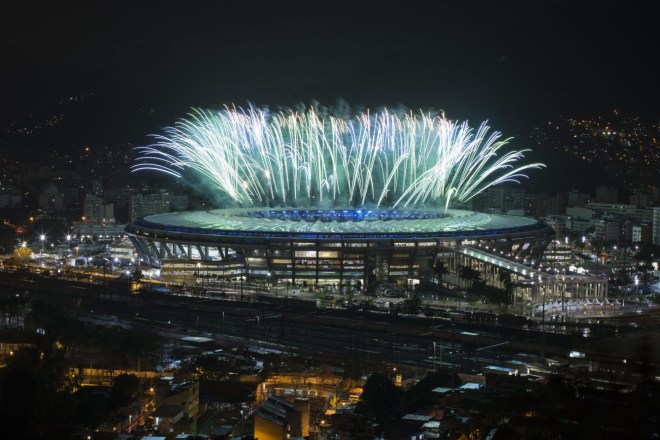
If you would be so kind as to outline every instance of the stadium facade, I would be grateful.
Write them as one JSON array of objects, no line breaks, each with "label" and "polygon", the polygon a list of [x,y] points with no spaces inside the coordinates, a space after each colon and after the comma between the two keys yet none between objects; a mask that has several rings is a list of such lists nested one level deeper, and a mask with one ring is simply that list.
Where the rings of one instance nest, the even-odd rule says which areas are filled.
[{"label": "stadium facade", "polygon": [[444,212],[416,210],[370,209],[286,209],[244,208],[162,214],[139,219],[127,226],[127,233],[139,252],[141,264],[161,269],[162,275],[184,273],[193,269],[218,279],[292,283],[298,285],[330,285],[338,287],[351,286],[368,290],[381,283],[414,284],[425,277],[432,277],[434,261],[445,252],[462,245],[484,245],[505,256],[537,259],[554,236],[554,231],[546,224],[530,218],[455,210]]}]

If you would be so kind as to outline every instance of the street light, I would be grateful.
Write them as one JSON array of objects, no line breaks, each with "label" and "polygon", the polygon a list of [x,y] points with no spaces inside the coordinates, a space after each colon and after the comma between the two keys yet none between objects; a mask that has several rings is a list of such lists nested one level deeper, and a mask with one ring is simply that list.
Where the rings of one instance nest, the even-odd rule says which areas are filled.
[{"label": "street light", "polygon": [[44,252],[44,244],[45,238],[46,238],[44,234],[42,234],[40,235],[41,245],[41,254],[45,253]]},{"label": "street light", "polygon": [[69,234],[66,235],[67,245],[67,254],[68,256],[71,252],[70,244],[72,236]]}]

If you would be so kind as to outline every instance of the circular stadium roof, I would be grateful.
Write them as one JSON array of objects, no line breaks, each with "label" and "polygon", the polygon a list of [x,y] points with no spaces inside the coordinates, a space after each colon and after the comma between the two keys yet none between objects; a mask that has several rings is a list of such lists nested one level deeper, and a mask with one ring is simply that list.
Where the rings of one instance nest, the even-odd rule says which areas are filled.
[{"label": "circular stadium roof", "polygon": [[409,210],[354,209],[340,210],[243,208],[241,209],[221,209],[206,211],[176,212],[149,216],[135,222],[134,227],[173,233],[213,235],[218,236],[234,235],[293,236],[301,234],[321,238],[336,236],[367,235],[441,237],[448,237],[483,235],[541,229],[548,226],[533,219],[516,216],[480,213],[463,210],[449,210],[446,215],[435,211]]}]

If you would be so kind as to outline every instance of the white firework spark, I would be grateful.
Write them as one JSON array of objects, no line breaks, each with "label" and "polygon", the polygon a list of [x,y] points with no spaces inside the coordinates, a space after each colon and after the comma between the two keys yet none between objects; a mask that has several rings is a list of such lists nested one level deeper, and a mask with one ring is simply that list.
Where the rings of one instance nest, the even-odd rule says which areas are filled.
[{"label": "white firework spark", "polygon": [[437,204],[445,208],[454,202],[466,202],[490,186],[519,179],[525,170],[544,167],[542,163],[518,164],[528,150],[504,151],[509,139],[501,139],[501,133],[494,131],[484,122],[475,131],[465,122],[461,123],[425,113],[397,113],[385,109],[375,113],[366,112],[352,116],[330,116],[326,110],[313,107],[300,111],[287,109],[271,114],[263,109],[227,107],[217,112],[197,109],[155,138],[155,144],[139,148],[141,154],[132,170],[156,170],[180,177],[185,168],[191,168],[209,178],[214,185],[234,201],[244,206],[310,206],[331,205],[349,207],[402,207]]}]

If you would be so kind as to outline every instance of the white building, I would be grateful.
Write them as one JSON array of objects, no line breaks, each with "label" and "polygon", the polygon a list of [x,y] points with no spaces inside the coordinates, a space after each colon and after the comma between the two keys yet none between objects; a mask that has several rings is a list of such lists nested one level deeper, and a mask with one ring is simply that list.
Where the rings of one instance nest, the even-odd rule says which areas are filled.
[{"label": "white building", "polygon": [[651,208],[652,212],[652,226],[653,230],[652,235],[652,241],[654,245],[660,245],[660,207]]},{"label": "white building", "polygon": [[658,208],[649,208],[637,207],[636,205],[626,204],[595,203],[594,203],[589,203],[588,208],[602,215],[607,214],[629,217],[630,218],[635,219],[641,222],[652,222],[653,210]]}]

